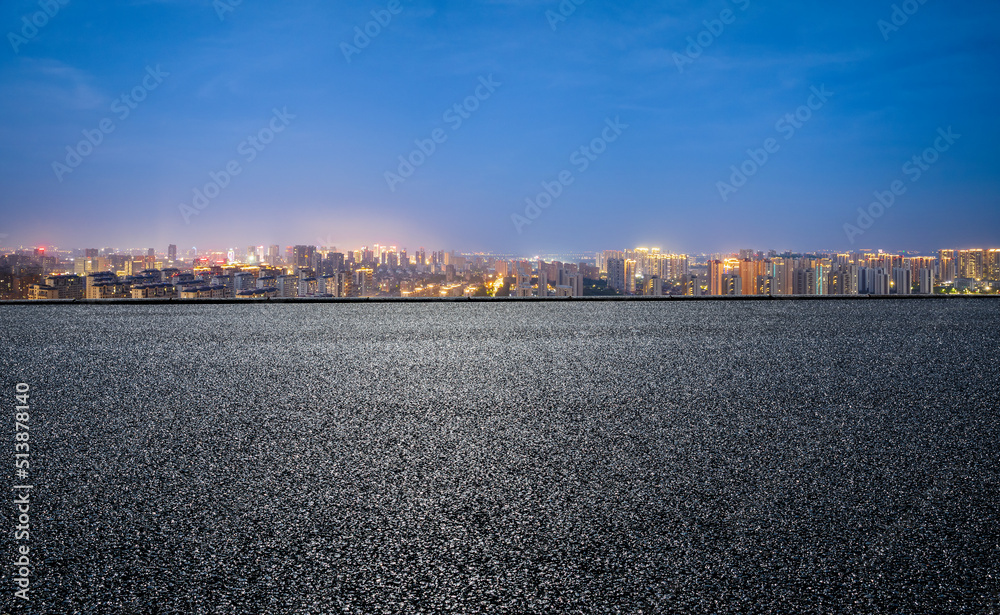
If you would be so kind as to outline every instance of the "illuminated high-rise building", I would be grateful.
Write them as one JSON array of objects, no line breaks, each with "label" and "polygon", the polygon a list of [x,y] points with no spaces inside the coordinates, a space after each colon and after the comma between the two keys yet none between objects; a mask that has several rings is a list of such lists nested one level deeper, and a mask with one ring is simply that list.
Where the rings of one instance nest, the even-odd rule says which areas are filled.
[{"label": "illuminated high-rise building", "polygon": [[818,295],[823,295],[828,294],[826,284],[831,265],[829,259],[817,259],[814,265],[815,286],[813,294]]},{"label": "illuminated high-rise building", "polygon": [[636,261],[628,258],[625,262],[625,290],[626,294],[632,295],[636,293],[636,284],[635,284],[637,272],[636,271]]},{"label": "illuminated high-rise building", "polygon": [[986,270],[985,278],[994,282],[1000,281],[1000,249],[992,249],[987,252]]},{"label": "illuminated high-rise building", "polygon": [[738,265],[741,284],[743,294],[750,295],[761,294],[758,289],[757,278],[763,276],[768,276],[766,262],[761,260],[749,259],[741,259]]},{"label": "illuminated high-rise building", "polygon": [[904,266],[908,266],[910,268],[914,282],[917,283],[919,280],[919,271],[922,269],[930,269],[933,271],[937,260],[935,257],[917,256],[904,259]]},{"label": "illuminated high-rise building", "polygon": [[708,264],[709,268],[709,295],[714,296],[719,296],[723,295],[722,288],[722,278],[724,274],[724,266],[722,261],[718,260],[710,260]]},{"label": "illuminated high-rise building", "polygon": [[661,266],[661,269],[659,273],[660,277],[672,281],[678,281],[688,274],[689,270],[689,259],[688,255],[681,255],[672,254],[661,257],[661,262],[665,267]]},{"label": "illuminated high-rise building", "polygon": [[957,255],[957,278],[966,278],[976,280],[980,280],[984,279],[983,272],[983,268],[985,251],[980,249],[972,250],[960,250]]},{"label": "illuminated high-rise building", "polygon": [[939,252],[938,267],[938,282],[945,283],[953,281],[957,276],[957,269],[955,257],[955,250],[942,250]]},{"label": "illuminated high-rise building", "polygon": [[601,274],[608,274],[608,263],[610,259],[619,259],[624,260],[626,255],[621,251],[611,250],[607,250],[600,254],[598,265]]},{"label": "illuminated high-rise building", "polygon": [[742,254],[745,250],[741,250],[741,258],[738,262],[737,270],[733,273],[739,274],[741,281],[741,294],[751,295],[756,294],[756,283],[757,273],[754,261],[748,258],[742,258]]}]

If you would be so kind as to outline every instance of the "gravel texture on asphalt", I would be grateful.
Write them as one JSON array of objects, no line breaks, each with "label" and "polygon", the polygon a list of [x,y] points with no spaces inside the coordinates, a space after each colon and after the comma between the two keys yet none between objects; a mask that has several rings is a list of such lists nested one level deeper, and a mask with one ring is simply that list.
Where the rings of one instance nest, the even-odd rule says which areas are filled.
[{"label": "gravel texture on asphalt", "polygon": [[[14,601],[11,582],[0,597],[0,608],[41,613],[996,613],[1000,607],[1000,428],[1000,311],[995,301],[676,303],[96,306],[0,306],[2,395],[12,416],[16,382],[31,385],[32,552],[36,562],[29,606]],[[12,532],[4,532],[0,554],[9,565],[15,550]],[[1,505],[9,527],[15,506]]]}]

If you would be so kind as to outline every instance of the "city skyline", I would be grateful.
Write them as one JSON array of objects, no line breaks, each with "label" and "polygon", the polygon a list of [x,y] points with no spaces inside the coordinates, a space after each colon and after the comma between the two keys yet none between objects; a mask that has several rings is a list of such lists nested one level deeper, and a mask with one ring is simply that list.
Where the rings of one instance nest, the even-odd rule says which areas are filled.
[{"label": "city skyline", "polygon": [[281,263],[288,262],[294,249],[308,248],[324,255],[335,252],[358,254],[370,251],[384,259],[387,254],[408,255],[410,264],[421,264],[417,259],[419,254],[435,255],[447,253],[460,256],[533,260],[600,260],[602,254],[613,252],[648,252],[665,255],[683,255],[694,259],[699,256],[705,260],[724,259],[750,254],[768,256],[819,255],[826,256],[843,255],[886,254],[910,258],[939,256],[943,251],[992,253],[997,251],[992,245],[1000,245],[999,241],[982,245],[954,245],[928,250],[888,250],[881,248],[856,248],[848,250],[808,249],[802,250],[742,247],[738,249],[717,251],[687,251],[665,248],[655,244],[618,249],[562,250],[546,250],[530,253],[506,251],[464,250],[441,246],[429,249],[422,245],[415,247],[384,243],[344,244],[336,245],[300,243],[292,244],[244,244],[222,248],[185,248],[176,244],[169,244],[166,249],[113,246],[96,247],[26,246],[5,246],[0,243],[0,255],[34,255],[59,254],[71,259],[75,256],[100,255],[164,257],[164,261],[191,262],[209,257],[216,257],[215,263],[229,263],[245,265]]},{"label": "city skyline", "polygon": [[123,253],[107,248],[67,252],[49,251],[39,248],[0,255],[0,299],[50,300],[55,299],[225,299],[316,298],[539,297],[632,296],[769,296],[995,294],[1000,290],[1000,249],[941,249],[934,256],[865,251],[849,253],[796,253],[743,249],[736,253],[696,257],[642,247],[626,250],[607,250],[594,254],[532,257],[405,248],[375,244],[356,250],[300,244],[283,248],[277,244],[183,256],[175,244],[159,254],[154,248]]},{"label": "city skyline", "polygon": [[224,0],[215,3],[137,2],[103,5],[17,1],[0,8],[9,46],[0,56],[5,138],[0,146],[1,237],[16,245],[70,245],[81,232],[98,245],[142,244],[236,245],[243,236],[267,244],[331,238],[331,243],[360,243],[375,230],[402,245],[447,245],[462,249],[527,253],[663,243],[678,251],[722,252],[757,243],[795,250],[876,248],[932,251],[939,244],[987,244],[1000,234],[998,126],[990,104],[1000,87],[991,76],[998,48],[993,29],[1000,7],[933,3],[844,3],[836,7],[742,0],[679,5],[511,0],[455,4],[425,0],[274,6]]},{"label": "city skyline", "polygon": [[[153,246],[108,246],[96,247],[96,243],[68,246],[46,245],[5,245],[0,238],[0,255],[21,253],[53,251],[63,253],[82,253],[88,250],[118,254],[147,254],[151,249],[155,255],[167,256],[172,250],[179,256],[224,255],[233,251],[236,256],[234,262],[247,262],[239,259],[252,249],[265,254],[276,247],[282,256],[297,246],[307,246],[324,252],[349,251],[353,252],[377,248],[385,251],[414,253],[420,249],[429,252],[446,252],[463,255],[500,256],[533,259],[541,256],[592,255],[608,251],[608,247],[584,249],[550,250],[545,249],[533,252],[519,252],[511,250],[490,251],[481,249],[462,249],[441,245],[428,250],[425,244],[404,245],[399,243],[366,242],[356,243],[324,243],[320,242],[266,243],[259,244],[244,242],[224,247],[188,247],[178,244],[169,244],[163,249]],[[848,250],[823,248],[798,249],[767,247],[746,248],[755,243],[751,241],[729,250],[684,250],[672,249],[661,244],[636,245],[630,248],[615,248],[619,250],[649,250],[665,254],[681,254],[707,257],[738,254],[749,251],[765,254],[846,254],[877,253],[908,255],[935,255],[942,250],[992,250],[994,245],[1000,245],[1000,240],[978,244],[951,244],[946,247],[940,246],[926,250],[900,249],[886,249],[882,247],[855,247]]]}]

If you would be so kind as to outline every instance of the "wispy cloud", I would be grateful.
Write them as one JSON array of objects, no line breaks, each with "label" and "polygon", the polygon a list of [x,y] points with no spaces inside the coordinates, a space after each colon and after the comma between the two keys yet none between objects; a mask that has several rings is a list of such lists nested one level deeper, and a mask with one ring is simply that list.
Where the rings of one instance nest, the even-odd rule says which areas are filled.
[{"label": "wispy cloud", "polygon": [[109,96],[93,85],[93,78],[86,72],[57,60],[24,58],[6,70],[6,74],[3,79],[8,98],[43,109],[54,111],[67,110],[74,111],[102,109],[111,101]]}]

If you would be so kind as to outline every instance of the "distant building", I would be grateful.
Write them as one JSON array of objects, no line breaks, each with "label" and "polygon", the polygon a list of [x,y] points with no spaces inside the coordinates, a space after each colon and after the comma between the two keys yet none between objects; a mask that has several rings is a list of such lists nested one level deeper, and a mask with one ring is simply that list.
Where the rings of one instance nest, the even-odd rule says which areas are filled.
[{"label": "distant building", "polygon": [[306,278],[300,278],[298,282],[298,297],[311,297],[320,294],[318,278],[312,277],[308,277]]},{"label": "distant building", "polygon": [[625,293],[627,286],[626,260],[622,258],[615,258],[613,257],[606,260],[607,276],[607,287]]},{"label": "distant building", "polygon": [[58,291],[59,298],[66,299],[82,299],[85,295],[85,283],[83,279],[75,275],[57,275],[45,277],[45,285],[52,287]]},{"label": "distant building", "polygon": [[347,272],[343,271],[339,271],[331,275],[320,278],[323,285],[323,292],[328,295],[339,298],[351,296],[351,275]]},{"label": "distant building", "polygon": [[173,284],[165,283],[139,285],[131,287],[131,297],[134,299],[148,299],[177,298],[179,294],[177,288]]},{"label": "distant building", "polygon": [[556,263],[555,275],[553,279],[554,283],[554,296],[559,297],[582,297],[584,284],[583,280],[584,276],[580,273],[575,265],[565,265],[561,263]]},{"label": "distant building", "polygon": [[816,279],[816,271],[812,268],[799,268],[794,270],[793,275],[793,290],[792,294],[797,295],[813,295],[817,294]]},{"label": "distant building", "polygon": [[297,274],[299,269],[306,268],[316,269],[317,252],[315,246],[296,245],[293,249],[293,271]]},{"label": "distant building", "polygon": [[59,289],[49,285],[31,284],[28,288],[28,300],[52,300],[61,298]]},{"label": "distant building", "polygon": [[709,295],[714,296],[720,296],[724,294],[723,289],[724,263],[719,260],[710,260],[708,264],[709,268]]},{"label": "distant building", "polygon": [[273,288],[267,288],[263,289],[253,289],[241,291],[236,294],[236,299],[259,300],[266,300],[277,296],[277,289]]},{"label": "distant building", "polygon": [[295,275],[282,275],[270,279],[273,283],[261,287],[258,283],[258,288],[272,288],[276,290],[275,297],[288,298],[294,298],[300,296],[299,291],[299,277]]},{"label": "distant building", "polygon": [[238,294],[245,291],[256,289],[257,285],[256,282],[256,278],[252,273],[246,272],[242,272],[234,274],[234,294]]},{"label": "distant building", "polygon": [[684,296],[703,296],[703,290],[701,286],[701,280],[697,274],[688,274],[681,277],[682,292]]},{"label": "distant building", "polygon": [[87,299],[112,299],[129,298],[131,295],[131,289],[129,285],[123,284],[116,282],[110,282],[106,283],[98,283],[93,285],[87,289]]},{"label": "distant building", "polygon": [[646,281],[644,289],[644,294],[647,296],[663,296],[662,279],[658,276],[653,276]]},{"label": "distant building", "polygon": [[972,279],[978,281],[984,279],[984,264],[986,251],[979,249],[973,250],[960,250],[957,254],[957,277]]},{"label": "distant building", "polygon": [[899,267],[893,268],[892,279],[892,285],[894,294],[901,295],[908,295],[912,293],[912,273],[909,268]]},{"label": "distant building", "polygon": [[890,295],[890,287],[891,277],[884,268],[876,267],[871,268],[862,268],[860,277],[863,282],[864,293],[874,295]]},{"label": "distant building", "polygon": [[377,289],[374,282],[374,271],[369,268],[361,268],[354,271],[354,284],[353,291],[355,296],[362,297],[370,297],[377,296]]},{"label": "distant building", "polygon": [[764,262],[747,258],[739,261],[739,274],[741,278],[741,284],[744,295],[752,295],[759,294],[757,281],[758,277],[765,275]]},{"label": "distant building", "polygon": [[255,287],[258,289],[269,288],[276,288],[278,278],[270,276],[264,276],[257,278]]},{"label": "distant building", "polygon": [[722,291],[721,295],[732,296],[739,296],[743,294],[742,289],[742,277],[737,273],[724,274],[721,279]]},{"label": "distant building", "polygon": [[532,297],[532,292],[530,263],[515,263],[515,281],[511,296],[521,298]]},{"label": "distant building", "polygon": [[934,273],[932,269],[928,268],[923,268],[918,271],[919,294],[928,295],[934,293]]},{"label": "distant building", "polygon": [[761,295],[767,295],[769,296],[773,294],[774,286],[773,287],[774,279],[771,275],[758,275],[755,280],[755,292],[752,294]]},{"label": "distant building", "polygon": [[859,267],[855,265],[839,265],[827,274],[827,294],[834,295],[854,295],[858,294],[859,282]]},{"label": "distant building", "polygon": [[954,281],[957,277],[957,266],[955,256],[955,250],[940,250],[938,260],[938,282],[943,284]]},{"label": "distant building", "polygon": [[200,286],[196,287],[189,287],[181,289],[180,294],[180,299],[222,299],[226,298],[226,290],[224,287],[212,286]]}]

